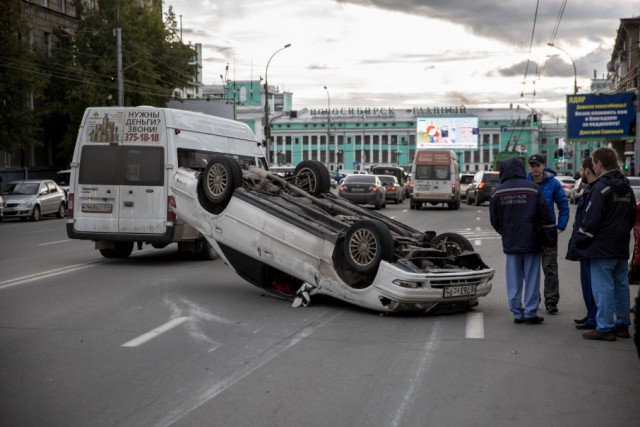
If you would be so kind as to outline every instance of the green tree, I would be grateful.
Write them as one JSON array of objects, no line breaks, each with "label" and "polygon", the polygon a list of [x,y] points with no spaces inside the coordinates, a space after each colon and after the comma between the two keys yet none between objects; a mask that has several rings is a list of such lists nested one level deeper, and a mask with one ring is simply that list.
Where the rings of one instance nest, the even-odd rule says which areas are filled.
[{"label": "green tree", "polygon": [[115,28],[120,26],[122,37],[122,64],[124,76],[124,106],[147,105],[165,107],[175,87],[183,87],[193,80],[196,70],[191,61],[196,51],[179,40],[176,20],[172,8],[168,11],[163,22],[161,11],[157,8],[140,7],[137,0],[101,0],[99,9],[82,9],[80,22],[73,34],[60,30],[56,32],[57,45],[48,67],[54,75],[46,93],[45,113],[46,117],[45,128],[48,134],[60,139],[57,154],[61,163],[70,159],[82,114],[87,107],[118,105],[117,70],[117,49]]},{"label": "green tree", "polygon": [[40,143],[41,130],[39,115],[34,111],[34,106],[48,80],[48,75],[40,67],[43,55],[32,50],[28,43],[29,35],[29,23],[25,11],[26,7],[21,0],[4,0],[3,5],[3,12],[0,16],[0,80],[0,151],[12,153],[18,153],[23,149]]}]

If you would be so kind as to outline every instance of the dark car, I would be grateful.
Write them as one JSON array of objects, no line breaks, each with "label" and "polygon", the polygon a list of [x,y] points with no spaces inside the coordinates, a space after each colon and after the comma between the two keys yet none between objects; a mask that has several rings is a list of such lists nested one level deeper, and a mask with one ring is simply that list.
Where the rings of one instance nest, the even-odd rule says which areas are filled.
[{"label": "dark car", "polygon": [[395,204],[402,203],[405,199],[403,186],[399,183],[397,177],[390,175],[376,175],[380,180],[386,191],[386,198],[389,200],[393,200]]},{"label": "dark car", "polygon": [[482,203],[490,200],[491,193],[494,187],[500,183],[499,172],[495,171],[480,171],[475,174],[473,181],[467,186],[467,195],[466,200],[469,205],[473,204],[477,206],[481,205]]},{"label": "dark car", "polygon": [[367,204],[374,205],[376,211],[386,206],[386,190],[379,178],[375,175],[356,174],[347,176],[342,182],[339,188],[339,196],[356,204]]}]

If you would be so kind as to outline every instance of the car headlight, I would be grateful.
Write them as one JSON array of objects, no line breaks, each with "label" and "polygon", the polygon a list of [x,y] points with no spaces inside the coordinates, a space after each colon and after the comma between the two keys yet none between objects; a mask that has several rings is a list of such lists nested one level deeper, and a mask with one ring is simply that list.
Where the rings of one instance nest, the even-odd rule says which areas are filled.
[{"label": "car headlight", "polygon": [[29,201],[24,201],[18,204],[18,208],[23,208],[21,209],[29,208],[29,209],[33,206],[34,202],[31,200],[27,200]]}]

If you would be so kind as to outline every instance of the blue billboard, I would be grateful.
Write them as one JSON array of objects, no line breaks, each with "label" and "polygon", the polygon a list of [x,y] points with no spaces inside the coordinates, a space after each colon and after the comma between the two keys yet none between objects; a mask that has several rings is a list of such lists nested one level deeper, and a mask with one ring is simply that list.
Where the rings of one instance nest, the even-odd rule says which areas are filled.
[{"label": "blue billboard", "polygon": [[571,95],[567,95],[567,139],[571,141],[582,140],[626,139],[635,139],[636,113],[633,103],[636,94],[630,92],[625,93]]}]

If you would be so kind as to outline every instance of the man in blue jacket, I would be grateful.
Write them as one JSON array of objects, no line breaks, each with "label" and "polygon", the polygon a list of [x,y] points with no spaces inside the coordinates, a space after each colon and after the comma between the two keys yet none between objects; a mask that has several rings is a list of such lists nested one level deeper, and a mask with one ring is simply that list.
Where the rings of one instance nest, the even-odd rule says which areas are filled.
[{"label": "man in blue jacket", "polygon": [[[565,230],[569,220],[570,214],[569,205],[563,188],[560,182],[555,178],[558,174],[552,169],[546,166],[545,158],[539,154],[535,154],[529,157],[528,161],[530,173],[527,175],[527,179],[534,181],[540,186],[553,219],[556,221],[555,205],[557,206],[558,212],[556,229],[558,234]],[[559,290],[558,257],[557,245],[545,249],[542,255],[542,267],[545,278],[544,281],[544,301],[547,312],[554,315],[558,313]]]},{"label": "man in blue jacket", "polygon": [[[557,246],[556,224],[548,208],[541,191],[535,183],[525,178],[525,170],[523,162],[515,157],[500,162],[500,184],[493,189],[490,200],[490,220],[493,227],[502,237],[503,251],[506,255],[506,278],[508,301],[516,324],[523,323],[533,325],[542,323],[544,318],[537,315],[540,299],[540,267],[543,248]],[[524,308],[522,302],[523,281],[524,283]]]},{"label": "man in blue jacket", "polygon": [[592,155],[594,170],[598,177],[592,186],[582,220],[574,239],[576,257],[580,259],[590,259],[591,285],[597,309],[596,318],[596,329],[583,334],[584,339],[614,341],[616,337],[629,338],[630,312],[630,297],[628,277],[628,266],[630,234],[635,222],[636,214],[636,200],[627,178],[619,171],[617,156],[613,149],[604,147],[595,150]]}]

